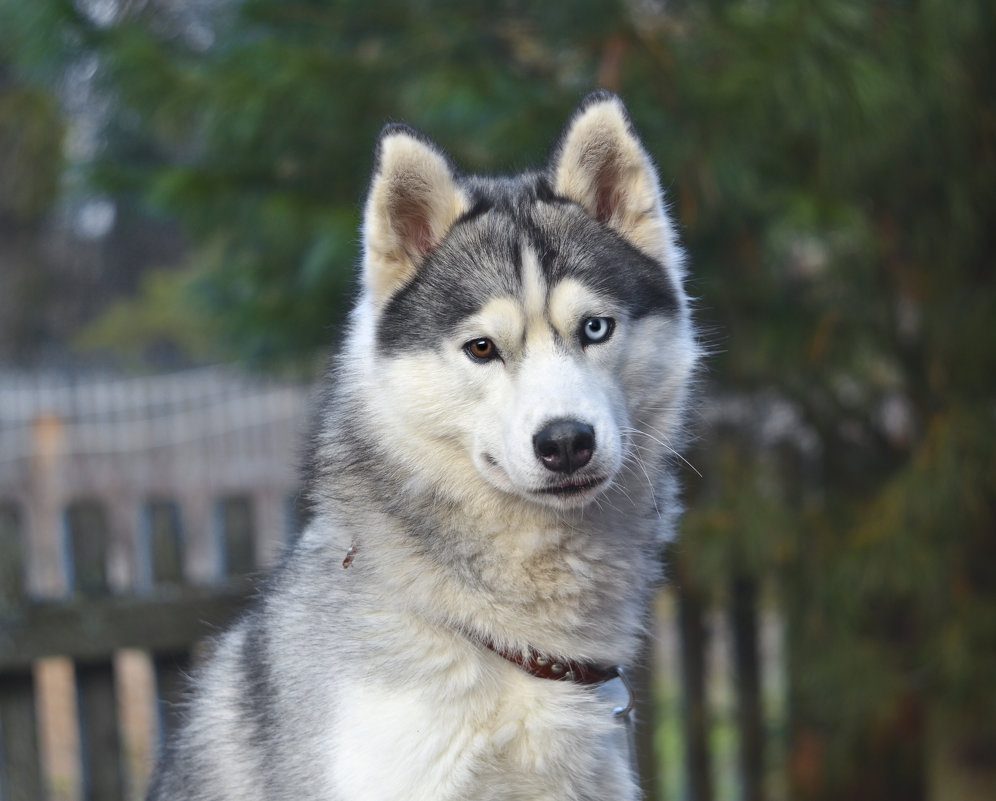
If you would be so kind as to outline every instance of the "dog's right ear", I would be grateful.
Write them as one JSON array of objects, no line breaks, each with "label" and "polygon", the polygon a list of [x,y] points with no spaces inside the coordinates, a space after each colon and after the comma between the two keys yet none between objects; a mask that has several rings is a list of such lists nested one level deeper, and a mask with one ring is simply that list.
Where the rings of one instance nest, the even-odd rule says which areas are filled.
[{"label": "dog's right ear", "polygon": [[636,133],[621,99],[607,91],[597,91],[586,97],[568,123],[555,152],[550,171],[556,193],[576,202],[594,219],[612,229],[672,270],[679,269],[680,258],[671,223],[666,211],[655,166]]},{"label": "dog's right ear", "polygon": [[363,277],[365,285],[379,306],[412,278],[420,265],[438,246],[456,219],[468,209],[468,200],[456,180],[455,172],[444,152],[413,129],[403,124],[391,124],[384,128],[379,139],[373,177],[366,204],[363,227],[364,249]]}]

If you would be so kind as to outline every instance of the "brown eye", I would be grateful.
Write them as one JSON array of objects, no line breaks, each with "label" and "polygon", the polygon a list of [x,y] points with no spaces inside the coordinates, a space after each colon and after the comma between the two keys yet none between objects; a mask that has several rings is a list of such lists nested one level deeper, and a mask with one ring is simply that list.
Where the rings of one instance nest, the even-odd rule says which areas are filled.
[{"label": "brown eye", "polygon": [[466,343],[464,347],[465,352],[474,360],[482,362],[489,361],[498,357],[497,349],[493,341],[487,338],[481,338]]}]

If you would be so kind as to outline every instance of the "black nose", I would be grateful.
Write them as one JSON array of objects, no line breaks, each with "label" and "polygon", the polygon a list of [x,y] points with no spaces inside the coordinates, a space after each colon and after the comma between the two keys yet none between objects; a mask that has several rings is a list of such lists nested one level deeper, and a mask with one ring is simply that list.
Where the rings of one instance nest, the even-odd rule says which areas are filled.
[{"label": "black nose", "polygon": [[595,445],[595,432],[591,426],[574,420],[560,419],[550,423],[533,437],[534,453],[548,470],[570,474],[584,466],[591,460]]}]

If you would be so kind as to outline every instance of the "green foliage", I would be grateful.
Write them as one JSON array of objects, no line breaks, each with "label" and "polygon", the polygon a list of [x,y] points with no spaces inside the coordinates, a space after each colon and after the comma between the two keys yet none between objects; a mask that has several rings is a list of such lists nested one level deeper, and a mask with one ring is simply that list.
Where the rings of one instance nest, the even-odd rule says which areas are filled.
[{"label": "green foliage", "polygon": [[190,314],[187,308],[191,298],[197,295],[192,285],[198,278],[188,270],[176,275],[167,270],[152,270],[142,275],[137,298],[121,299],[115,302],[98,318],[77,334],[77,345],[84,349],[114,351],[130,366],[138,368],[143,364],[148,348],[163,344],[174,346],[201,362],[217,361],[222,356],[216,343],[219,335],[218,328],[207,314]]},{"label": "green foliage", "polygon": [[387,120],[405,118],[429,131],[465,166],[493,171],[540,161],[581,91],[593,84],[596,36],[619,25],[619,12],[611,3],[578,4],[576,18],[555,7],[537,10],[522,2],[499,9],[481,1],[428,11],[417,4],[393,0],[365,5],[347,2],[247,2],[225,11],[225,20],[210,20],[224,36],[208,49],[189,34],[191,24],[153,3],[102,28],[71,3],[10,3],[7,18],[35,35],[17,41],[21,63],[39,64],[37,38],[65,43],[61,64],[95,51],[100,57],[100,80],[117,105],[106,132],[106,156],[93,170],[96,182],[114,191],[140,190],[155,209],[184,221],[196,245],[190,268],[200,280],[175,279],[197,289],[198,300],[186,308],[221,318],[220,332],[231,354],[256,364],[313,363],[335,337],[333,323],[341,317],[356,258],[359,216],[378,130]]},{"label": "green foliage", "polygon": [[42,92],[0,83],[0,175],[4,176],[0,184],[0,220],[6,217],[22,223],[34,220],[47,210],[56,197],[62,162],[61,153],[63,129],[56,107],[50,96]]}]

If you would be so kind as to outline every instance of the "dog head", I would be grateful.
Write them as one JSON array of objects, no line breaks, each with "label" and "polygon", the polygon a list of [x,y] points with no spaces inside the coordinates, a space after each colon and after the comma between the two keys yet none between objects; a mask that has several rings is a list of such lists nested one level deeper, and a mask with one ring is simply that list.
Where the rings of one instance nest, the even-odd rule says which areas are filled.
[{"label": "dog head", "polygon": [[387,126],[381,136],[364,218],[363,293],[353,320],[354,368],[361,376],[377,437],[407,475],[433,481],[438,492],[463,497],[486,489],[559,509],[581,507],[615,485],[628,495],[627,475],[651,486],[677,429],[687,380],[697,355],[681,281],[683,259],[663,202],[656,171],[618,97],[600,92],[587,98],[568,123],[547,169],[502,179],[460,175],[442,150],[406,125]]}]

